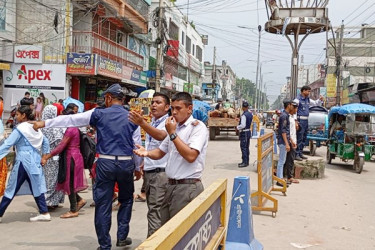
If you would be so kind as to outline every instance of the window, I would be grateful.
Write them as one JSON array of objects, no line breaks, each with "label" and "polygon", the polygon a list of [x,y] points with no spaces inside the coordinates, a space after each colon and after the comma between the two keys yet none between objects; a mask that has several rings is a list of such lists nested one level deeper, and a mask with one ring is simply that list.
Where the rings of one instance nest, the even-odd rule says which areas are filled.
[{"label": "window", "polygon": [[177,25],[173,22],[170,19],[169,26],[169,36],[171,40],[178,40],[179,33],[179,29]]},{"label": "window", "polygon": [[184,45],[185,45],[185,35],[184,31],[182,31],[181,40],[181,44]]},{"label": "window", "polygon": [[192,54],[194,57],[195,53],[195,45],[193,43],[192,48]]},{"label": "window", "polygon": [[187,35],[186,37],[186,52],[190,54],[191,52],[191,40]]},{"label": "window", "polygon": [[202,61],[202,50],[197,44],[196,49],[196,57],[201,63]]}]

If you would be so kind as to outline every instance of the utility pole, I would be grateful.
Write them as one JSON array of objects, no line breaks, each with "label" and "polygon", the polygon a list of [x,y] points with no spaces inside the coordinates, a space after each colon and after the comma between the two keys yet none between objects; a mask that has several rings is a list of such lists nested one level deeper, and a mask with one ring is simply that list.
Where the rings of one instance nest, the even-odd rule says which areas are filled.
[{"label": "utility pole", "polygon": [[255,110],[257,110],[258,94],[259,78],[260,59],[260,48],[261,36],[261,32],[262,28],[261,25],[258,25],[258,30],[259,34],[258,41],[258,48],[257,63],[256,80],[255,103]]},{"label": "utility pole", "polygon": [[162,27],[163,7],[163,0],[159,0],[159,10],[158,27],[158,37],[160,40],[160,44],[157,45],[157,49],[156,68],[155,89],[156,92],[160,92],[160,87],[161,73],[162,55],[162,47],[163,43],[162,36]]},{"label": "utility pole", "polygon": [[340,44],[338,54],[336,60],[337,72],[336,70],[337,79],[336,98],[336,105],[340,105],[341,103],[340,97],[341,93],[342,75],[343,67],[342,63],[343,47],[343,42],[344,28],[344,24],[342,20],[342,24],[340,30]]},{"label": "utility pole", "polygon": [[[213,94],[214,92],[216,97],[216,92],[215,94],[216,88],[216,61],[215,63],[216,59],[216,47],[214,47],[213,56],[213,60],[212,75],[212,80],[213,90]],[[215,99],[214,101],[216,101]]]}]

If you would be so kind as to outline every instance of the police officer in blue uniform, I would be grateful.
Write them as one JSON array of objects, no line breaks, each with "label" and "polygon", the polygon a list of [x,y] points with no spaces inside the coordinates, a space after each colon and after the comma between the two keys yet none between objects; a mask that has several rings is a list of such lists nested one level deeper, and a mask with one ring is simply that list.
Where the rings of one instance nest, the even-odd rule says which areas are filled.
[{"label": "police officer in blue uniform", "polygon": [[111,238],[109,233],[111,225],[112,201],[115,183],[117,182],[119,189],[118,200],[121,205],[118,211],[117,219],[118,223],[117,240],[116,246],[124,246],[129,245],[133,242],[128,236],[133,203],[134,183],[134,172],[137,180],[141,177],[139,167],[142,162],[141,158],[133,155],[134,144],[141,144],[140,128],[128,120],[129,112],[122,107],[124,95],[120,84],[114,84],[107,89],[104,93],[106,108],[91,110],[83,113],[67,116],[60,116],[54,119],[34,123],[34,129],[45,127],[78,127],[90,125],[96,128],[97,132],[97,145],[96,149],[99,154],[96,171],[96,180],[93,189],[94,189],[93,196],[95,203],[95,227],[100,247],[97,249],[111,249]]},{"label": "police officer in blue uniform", "polygon": [[311,88],[308,86],[303,86],[301,89],[301,93],[293,102],[298,103],[297,118],[298,123],[299,125],[299,129],[297,132],[297,143],[296,156],[295,160],[301,161],[308,158],[303,155],[303,149],[307,139],[308,122],[309,112],[309,107],[311,106],[315,106],[322,105],[323,101],[323,97],[321,96],[319,100],[311,100],[309,97],[310,91],[311,93]]},{"label": "police officer in blue uniform", "polygon": [[242,168],[243,167],[247,167],[249,164],[249,154],[250,156],[249,148],[251,136],[251,132],[250,129],[253,118],[253,115],[248,111],[249,107],[249,105],[247,102],[243,102],[242,106],[243,112],[239,125],[237,127],[238,132],[239,130],[240,146],[242,154],[242,163],[238,164],[238,167]]}]

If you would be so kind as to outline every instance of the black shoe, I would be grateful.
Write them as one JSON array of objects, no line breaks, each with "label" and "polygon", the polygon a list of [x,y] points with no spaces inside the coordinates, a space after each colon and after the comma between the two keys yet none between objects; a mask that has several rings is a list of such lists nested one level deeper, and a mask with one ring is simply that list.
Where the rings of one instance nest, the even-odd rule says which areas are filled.
[{"label": "black shoe", "polygon": [[296,156],[295,159],[295,160],[299,161],[303,161],[303,160],[300,156]]},{"label": "black shoe", "polygon": [[129,245],[133,244],[132,243],[132,239],[129,237],[128,237],[124,240],[117,240],[116,245],[117,247],[121,247]]},{"label": "black shoe", "polygon": [[250,165],[245,163],[241,163],[237,165],[239,166],[237,167],[241,168],[249,166]]},{"label": "black shoe", "polygon": [[309,158],[303,155],[299,156],[303,159],[307,159]]}]

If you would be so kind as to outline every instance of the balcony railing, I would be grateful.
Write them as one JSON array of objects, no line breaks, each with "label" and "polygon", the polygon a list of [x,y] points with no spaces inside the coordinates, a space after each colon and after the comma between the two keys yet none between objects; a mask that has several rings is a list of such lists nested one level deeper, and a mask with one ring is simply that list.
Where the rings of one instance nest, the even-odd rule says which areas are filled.
[{"label": "balcony railing", "polygon": [[143,56],[117,43],[94,32],[88,31],[73,31],[73,40],[72,45],[70,49],[71,52],[84,53],[94,53],[107,58],[121,63],[124,65],[134,68],[138,70],[143,70]]}]

